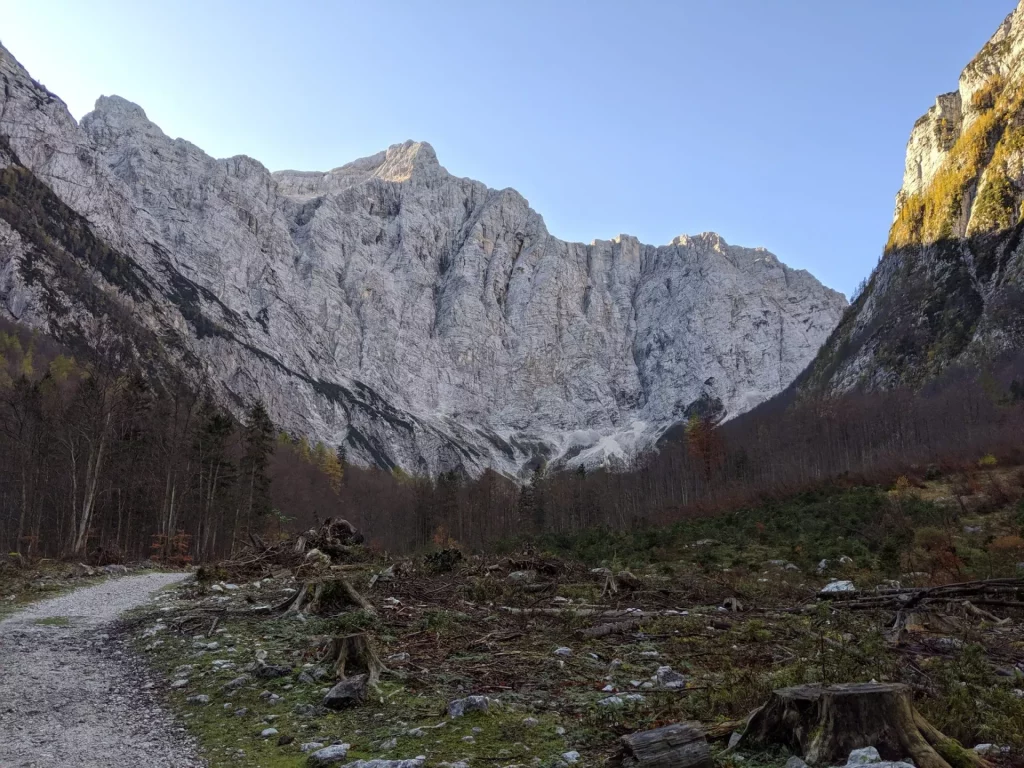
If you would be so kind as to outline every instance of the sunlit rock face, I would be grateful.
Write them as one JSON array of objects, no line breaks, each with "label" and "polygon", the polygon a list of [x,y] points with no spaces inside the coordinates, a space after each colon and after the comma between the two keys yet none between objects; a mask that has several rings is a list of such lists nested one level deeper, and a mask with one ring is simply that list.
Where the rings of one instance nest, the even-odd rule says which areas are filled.
[{"label": "sunlit rock face", "polygon": [[893,223],[882,259],[807,373],[806,386],[832,391],[919,386],[941,375],[951,366],[977,369],[1024,350],[1024,60],[1024,3],[1020,3],[960,74],[957,90],[941,95],[913,127],[907,147],[903,184],[897,195]]},{"label": "sunlit rock face", "polygon": [[[117,97],[102,97],[79,124],[3,50],[0,63],[5,83],[0,133],[10,138],[10,163],[22,163],[139,269],[149,293],[130,301],[142,324],[172,343],[176,357],[213,383],[225,403],[237,409],[260,397],[284,429],[346,448],[350,460],[426,473],[458,468],[474,474],[490,467],[514,476],[538,459],[565,464],[623,461],[650,446],[665,429],[694,413],[731,418],[785,388],[811,360],[841,316],[847,301],[803,271],[791,270],[766,250],[732,247],[713,233],[681,237],[659,248],[626,236],[587,245],[555,239],[521,195],[448,174],[427,143],[407,142],[328,172],[271,171],[246,156],[215,160],[185,140],[168,138],[138,106]],[[67,327],[16,268],[27,256],[9,227],[0,222],[0,246],[7,266],[0,276],[8,313],[58,334]],[[85,331],[80,302],[66,291],[60,298]],[[124,293],[100,274],[94,278],[109,292]]]}]

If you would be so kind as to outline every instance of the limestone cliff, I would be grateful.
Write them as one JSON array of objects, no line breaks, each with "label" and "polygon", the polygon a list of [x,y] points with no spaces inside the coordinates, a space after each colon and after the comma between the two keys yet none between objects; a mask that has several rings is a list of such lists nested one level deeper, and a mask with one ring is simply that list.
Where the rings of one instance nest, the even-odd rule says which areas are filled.
[{"label": "limestone cliff", "polygon": [[903,184],[897,196],[894,220],[882,260],[807,374],[808,384],[836,390],[922,384],[956,362],[972,366],[999,355],[1024,349],[1024,251],[1021,246],[1024,187],[1024,2],[1007,17],[990,40],[961,73],[958,90],[938,97],[934,105],[915,123],[908,144]]},{"label": "limestone cliff", "polygon": [[[63,233],[62,217],[75,215],[116,258],[118,269],[100,269],[90,260],[86,274],[100,295],[127,308],[137,325],[162,343],[190,375],[212,381],[224,402],[238,409],[259,396],[283,427],[331,445],[345,445],[352,460],[427,472],[459,467],[474,474],[489,466],[513,475],[537,457],[569,463],[622,459],[650,445],[666,428],[696,411],[730,418],[784,389],[814,356],[847,305],[843,297],[763,250],[732,247],[715,234],[679,237],[668,246],[647,246],[628,236],[585,244],[557,240],[520,194],[448,174],[427,143],[408,142],[328,172],[270,171],[246,156],[216,160],[185,140],[168,138],[138,106],[117,97],[102,97],[78,125],[59,99],[34,82],[6,50],[0,50],[3,93],[0,120],[7,169],[25,184],[47,187],[60,203],[41,207],[36,219]],[[95,313],[72,283],[60,279],[64,263],[83,263],[74,242],[60,234],[61,254],[50,253],[54,238],[10,215],[0,218],[0,294],[9,315],[54,333],[95,342]]]}]

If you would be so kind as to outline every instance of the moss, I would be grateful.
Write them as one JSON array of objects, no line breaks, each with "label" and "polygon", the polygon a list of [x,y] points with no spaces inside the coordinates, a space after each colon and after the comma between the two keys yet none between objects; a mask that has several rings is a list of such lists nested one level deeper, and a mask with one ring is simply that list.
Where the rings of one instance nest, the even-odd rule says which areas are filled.
[{"label": "moss", "polygon": [[[961,236],[965,233],[967,205],[986,168],[994,161],[998,163],[997,148],[1021,102],[1021,87],[1006,89],[1000,79],[994,77],[981,91],[985,93],[978,103],[985,105],[991,100],[993,106],[984,110],[956,140],[936,174],[923,192],[908,196],[901,205],[891,229],[886,250],[912,245],[931,243],[942,239]],[[989,194],[988,213],[998,221],[1006,219],[1001,211],[1008,206],[1002,201],[1007,189],[996,180],[999,174],[992,174],[994,186]],[[1020,140],[1012,133],[1007,137],[1008,143]]]},{"label": "moss", "polygon": [[987,172],[977,199],[968,234],[978,232],[1009,228],[1014,223],[1016,200],[1015,190],[1002,168],[996,168]]},{"label": "moss", "polygon": [[944,760],[953,768],[973,768],[974,763],[967,751],[960,743],[953,739],[949,739],[935,744],[935,749]]}]

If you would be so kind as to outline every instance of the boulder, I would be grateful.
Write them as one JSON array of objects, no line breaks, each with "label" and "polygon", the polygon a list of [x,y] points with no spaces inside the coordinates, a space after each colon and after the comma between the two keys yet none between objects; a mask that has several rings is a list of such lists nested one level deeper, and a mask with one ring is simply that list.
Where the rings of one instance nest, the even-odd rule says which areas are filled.
[{"label": "boulder", "polygon": [[448,713],[451,718],[458,718],[470,712],[488,712],[492,702],[488,697],[480,695],[474,695],[459,699],[453,700],[448,703]]},{"label": "boulder", "polygon": [[341,680],[327,693],[322,702],[323,706],[331,709],[338,710],[361,704],[365,701],[368,677],[365,673]]},{"label": "boulder", "polygon": [[338,765],[347,757],[350,745],[345,743],[324,747],[313,752],[307,757],[307,765],[313,768],[319,768]]}]

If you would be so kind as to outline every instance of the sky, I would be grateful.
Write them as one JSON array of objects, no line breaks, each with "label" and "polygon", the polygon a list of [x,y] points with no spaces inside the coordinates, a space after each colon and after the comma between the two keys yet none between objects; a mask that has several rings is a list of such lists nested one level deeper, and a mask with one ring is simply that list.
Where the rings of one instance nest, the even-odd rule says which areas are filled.
[{"label": "sky", "polygon": [[327,170],[409,139],[429,141],[450,173],[521,191],[557,237],[586,242],[627,233],[660,245],[680,234],[716,231],[732,244],[767,247],[789,266],[807,269],[827,285],[849,294],[876,263],[885,242],[912,125],[940,93],[955,90],[959,73],[1016,4],[1014,0],[617,0],[442,0],[284,1],[176,0],[173,4],[125,0],[0,0],[0,41],[80,119],[100,95],[117,94],[138,103],[169,136],[186,138],[218,158],[246,153],[273,169]]}]

